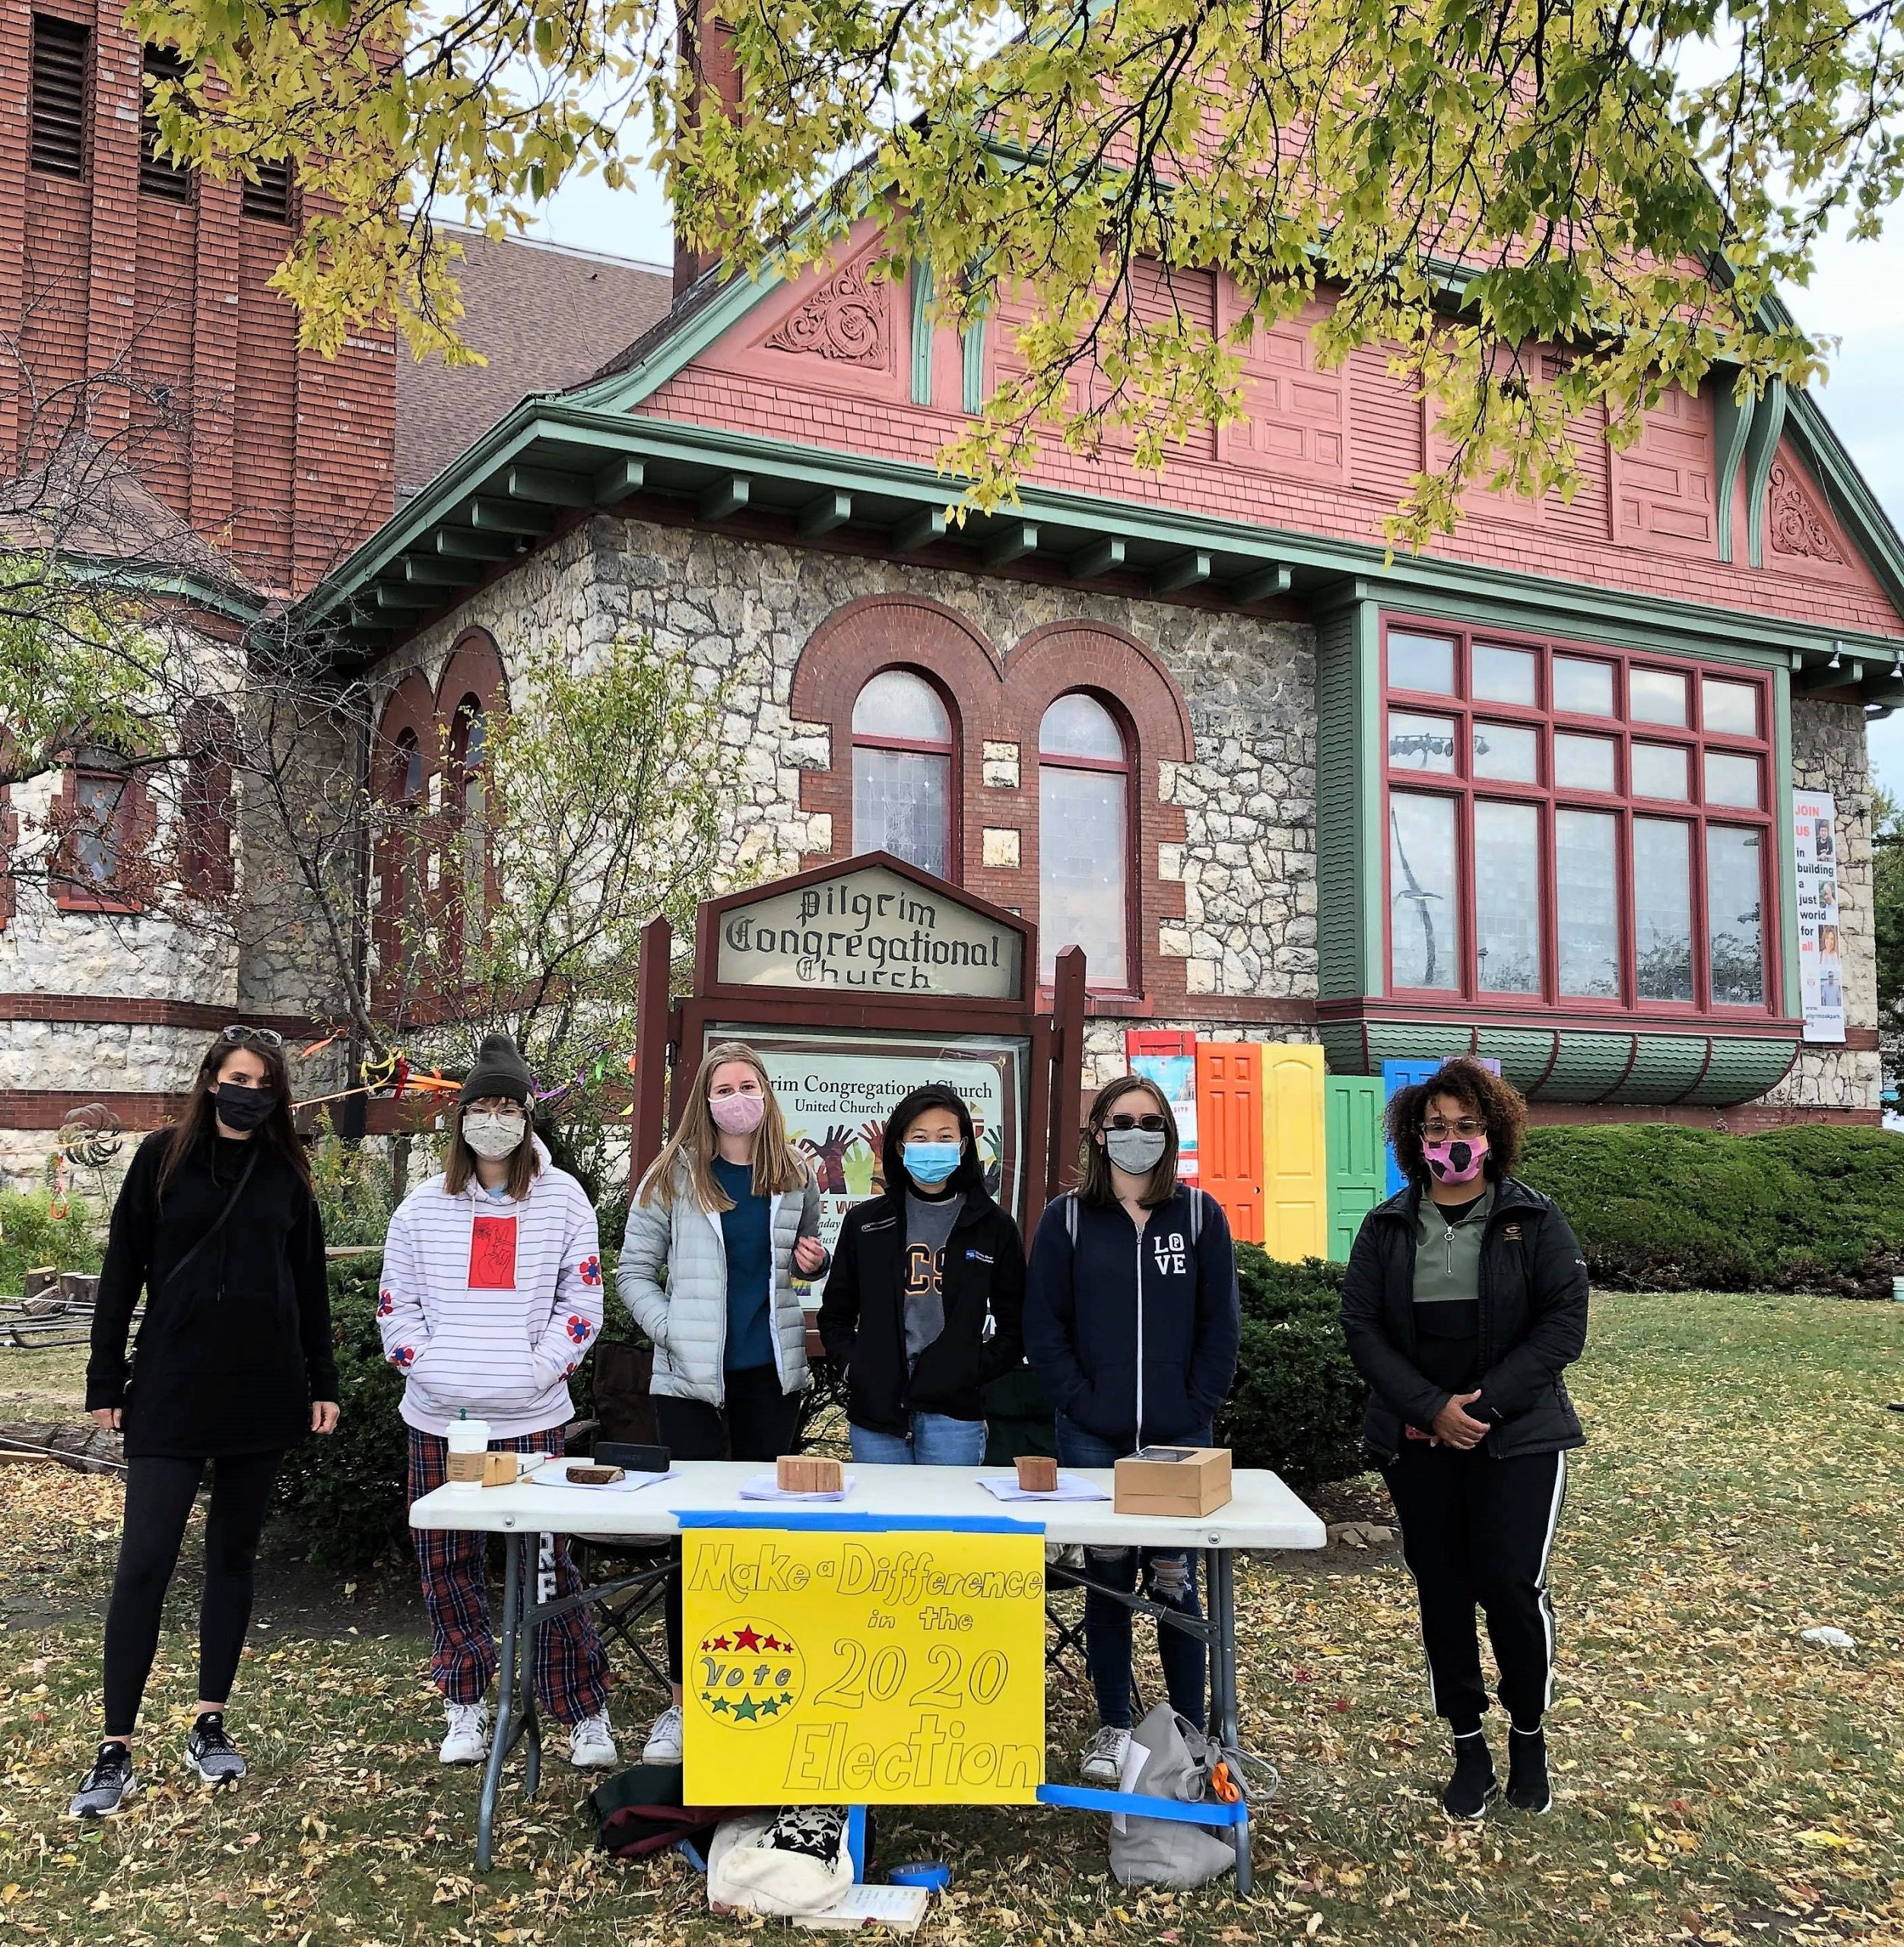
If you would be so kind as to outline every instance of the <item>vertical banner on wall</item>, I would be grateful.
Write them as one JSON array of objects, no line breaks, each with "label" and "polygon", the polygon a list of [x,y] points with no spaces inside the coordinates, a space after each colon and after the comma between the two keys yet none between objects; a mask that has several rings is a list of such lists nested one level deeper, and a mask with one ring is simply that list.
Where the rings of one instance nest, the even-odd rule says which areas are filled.
[{"label": "vertical banner on wall", "polygon": [[1195,1033],[1178,1031],[1126,1030],[1125,1056],[1129,1072],[1157,1083],[1171,1104],[1179,1137],[1179,1175],[1181,1180],[1194,1184],[1199,1181]]},{"label": "vertical banner on wall", "polygon": [[1834,798],[1829,792],[1798,791],[1794,792],[1794,848],[1801,999],[1806,1042],[1841,1043],[1846,1038],[1836,880],[1837,865]]}]

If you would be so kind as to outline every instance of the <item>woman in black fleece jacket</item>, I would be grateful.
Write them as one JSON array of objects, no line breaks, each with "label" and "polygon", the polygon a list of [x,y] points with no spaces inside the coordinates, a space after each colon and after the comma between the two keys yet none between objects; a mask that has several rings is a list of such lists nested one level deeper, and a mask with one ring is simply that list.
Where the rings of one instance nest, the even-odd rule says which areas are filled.
[{"label": "woman in black fleece jacket", "polygon": [[[1234,1377],[1241,1331],[1234,1251],[1224,1212],[1205,1192],[1176,1180],[1177,1133],[1169,1104],[1153,1081],[1128,1075],[1100,1090],[1088,1116],[1079,1189],[1047,1206],[1033,1240],[1024,1325],[1027,1355],[1046,1395],[1055,1404],[1058,1457],[1067,1466],[1106,1467],[1148,1441],[1206,1446]],[[1131,1720],[1131,1611],[1111,1596],[1087,1587],[1086,1649],[1102,1726],[1080,1767],[1087,1783],[1115,1787],[1129,1744]],[[1173,1707],[1200,1727],[1204,1721],[1205,1652],[1201,1639],[1160,1618],[1158,1647]],[[1199,1617],[1194,1556],[1180,1549],[1142,1552],[1145,1593],[1160,1606]],[[1137,1549],[1092,1549],[1090,1578],[1106,1590],[1134,1591],[1140,1570]]]},{"label": "woman in black fleece jacket", "polygon": [[[207,1783],[230,1783],[244,1774],[244,1762],[224,1731],[224,1710],[249,1625],[255,1552],[275,1475],[285,1450],[311,1432],[329,1433],[338,1418],[322,1230],[303,1151],[290,1121],[290,1079],[277,1035],[236,1026],[224,1031],[203,1057],[179,1126],[147,1137],[135,1156],[115,1208],[93,1323],[86,1405],[103,1425],[122,1431],[128,1466],[124,1528],[105,1636],[105,1739],[71,1809],[82,1818],[109,1815],[133,1790],[132,1735],[157,1644],[163,1603],[202,1477],[212,1470],[201,1625],[198,1699],[186,1761]],[[142,1289],[148,1300],[133,1360],[125,1352],[132,1313]]]}]

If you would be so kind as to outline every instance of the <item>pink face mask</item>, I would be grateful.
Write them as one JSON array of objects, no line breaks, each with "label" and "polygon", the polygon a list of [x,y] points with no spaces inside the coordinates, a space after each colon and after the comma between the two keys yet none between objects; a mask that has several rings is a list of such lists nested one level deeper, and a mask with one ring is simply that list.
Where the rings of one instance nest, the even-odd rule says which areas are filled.
[{"label": "pink face mask", "polygon": [[750,1093],[737,1093],[709,1099],[709,1108],[714,1122],[725,1132],[733,1135],[750,1133],[759,1127],[764,1116],[765,1101],[763,1095]]},{"label": "pink face mask", "polygon": [[1482,1173],[1489,1148],[1485,1138],[1476,1141],[1455,1139],[1439,1142],[1423,1142],[1423,1158],[1431,1175],[1438,1181],[1458,1184],[1471,1182]]}]

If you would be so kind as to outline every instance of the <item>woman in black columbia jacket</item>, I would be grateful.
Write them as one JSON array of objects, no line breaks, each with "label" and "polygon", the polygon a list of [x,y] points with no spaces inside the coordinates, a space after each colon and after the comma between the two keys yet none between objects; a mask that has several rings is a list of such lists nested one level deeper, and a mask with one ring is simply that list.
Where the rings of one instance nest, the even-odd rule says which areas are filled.
[{"label": "woman in black columbia jacket", "polygon": [[1484,1612],[1499,1674],[1499,1698],[1511,1717],[1509,1802],[1542,1812],[1551,1804],[1542,1720],[1551,1699],[1555,1631],[1547,1569],[1566,1485],[1566,1452],[1585,1440],[1561,1375],[1584,1349],[1588,1313],[1588,1275],[1572,1231],[1556,1204],[1513,1177],[1526,1122],[1520,1094],[1474,1060],[1450,1060],[1425,1083],[1398,1091],[1388,1107],[1388,1134],[1410,1186],[1364,1219],[1353,1248],[1342,1291],[1342,1319],[1350,1352],[1370,1386],[1364,1444],[1388,1484],[1401,1526],[1404,1557],[1416,1581],[1434,1708],[1452,1726],[1456,1765],[1442,1801],[1451,1817],[1480,1818],[1496,1785],[1480,1722],[1487,1706],[1474,1615]]},{"label": "woman in black columbia jacket", "polygon": [[[158,1637],[163,1602],[202,1477],[211,1470],[201,1623],[198,1698],[186,1762],[207,1783],[226,1783],[244,1774],[245,1764],[224,1729],[224,1712],[249,1625],[255,1552],[275,1475],[285,1450],[310,1433],[330,1433],[338,1418],[322,1226],[306,1161],[290,1119],[290,1081],[278,1036],[270,1030],[227,1028],[203,1057],[179,1126],[148,1135],[134,1156],[115,1208],[92,1326],[86,1403],[103,1426],[122,1430],[128,1466],[123,1535],[105,1631],[105,1739],[71,1809],[80,1818],[107,1815],[133,1790],[132,1735]],[[142,1290],[147,1302],[132,1359],[126,1358],[131,1316]]]},{"label": "woman in black columbia jacket", "polygon": [[[1033,1240],[1024,1328],[1028,1358],[1055,1411],[1058,1459],[1071,1467],[1107,1467],[1146,1443],[1211,1444],[1214,1418],[1234,1380],[1241,1323],[1233,1248],[1223,1211],[1206,1193],[1177,1181],[1177,1131],[1168,1101],[1153,1081],[1127,1075],[1101,1089],[1087,1118],[1079,1189],[1047,1206]],[[1102,1726],[1081,1763],[1087,1783],[1116,1786],[1131,1726],[1131,1612],[1112,1596],[1087,1586],[1084,1620],[1087,1654]],[[1200,1727],[1204,1721],[1204,1647],[1199,1638],[1159,1618],[1158,1649],[1173,1707]],[[1194,1555],[1178,1549],[1141,1553],[1146,1593],[1160,1606],[1199,1617]],[[1092,1550],[1090,1578],[1105,1590],[1134,1591],[1140,1572],[1137,1549]]]},{"label": "woman in black columbia jacket", "polygon": [[817,1323],[829,1358],[847,1377],[849,1431],[854,1458],[868,1464],[979,1465],[986,1439],[982,1390],[1021,1361],[1024,1253],[1017,1225],[986,1191],[969,1107],[953,1089],[930,1084],[901,1100],[887,1122],[883,1139],[883,1193],[849,1211],[836,1243]]}]

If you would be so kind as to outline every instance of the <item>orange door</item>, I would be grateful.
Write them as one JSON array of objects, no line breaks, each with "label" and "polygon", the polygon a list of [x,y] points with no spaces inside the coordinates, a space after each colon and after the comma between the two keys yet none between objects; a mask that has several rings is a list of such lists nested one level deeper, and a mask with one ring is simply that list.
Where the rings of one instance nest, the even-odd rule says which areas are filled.
[{"label": "orange door", "polygon": [[1236,1237],[1261,1244],[1264,1238],[1262,1048],[1261,1044],[1214,1043],[1198,1040],[1196,1061],[1200,1182],[1223,1208]]}]

